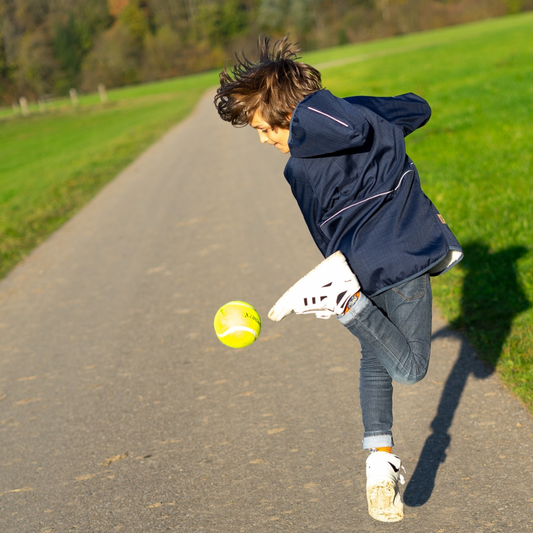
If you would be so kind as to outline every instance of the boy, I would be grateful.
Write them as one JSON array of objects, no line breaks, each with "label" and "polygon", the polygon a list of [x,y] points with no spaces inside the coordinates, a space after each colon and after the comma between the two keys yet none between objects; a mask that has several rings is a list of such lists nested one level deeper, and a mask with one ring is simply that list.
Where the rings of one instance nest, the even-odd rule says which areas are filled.
[{"label": "boy", "polygon": [[269,318],[277,322],[292,312],[299,314],[315,313],[318,318],[329,318],[332,314],[359,339],[361,347],[360,396],[364,429],[363,448],[371,451],[366,462],[369,515],[380,521],[393,522],[403,519],[403,509],[398,486],[403,481],[400,458],[392,453],[392,381],[409,384],[416,383],[426,375],[430,353],[432,298],[429,276],[443,273],[463,258],[461,247],[432,203],[422,192],[416,167],[406,154],[404,137],[427,123],[431,109],[423,99],[413,94],[390,97],[362,97],[338,98],[322,88],[320,73],[312,67],[297,61],[296,50],[286,37],[270,48],[268,38],[258,42],[259,60],[253,62],[242,56],[230,73],[226,67],[221,73],[215,104],[221,118],[237,126],[250,125],[259,132],[260,141],[291,155],[284,172],[313,238],[326,259],[285,293],[269,312]]}]

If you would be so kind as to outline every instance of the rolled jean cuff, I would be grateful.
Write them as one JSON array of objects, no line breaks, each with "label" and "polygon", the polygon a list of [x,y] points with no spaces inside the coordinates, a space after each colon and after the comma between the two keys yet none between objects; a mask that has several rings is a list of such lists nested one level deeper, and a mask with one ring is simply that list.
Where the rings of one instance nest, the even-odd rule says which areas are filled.
[{"label": "rolled jean cuff", "polygon": [[369,449],[381,447],[392,447],[394,444],[392,434],[386,434],[382,435],[365,436],[363,439],[362,444],[363,449]]},{"label": "rolled jean cuff", "polygon": [[350,309],[346,314],[342,315],[337,315],[338,320],[345,326],[347,327],[357,316],[361,314],[364,309],[371,303],[367,296],[361,293],[356,303]]}]

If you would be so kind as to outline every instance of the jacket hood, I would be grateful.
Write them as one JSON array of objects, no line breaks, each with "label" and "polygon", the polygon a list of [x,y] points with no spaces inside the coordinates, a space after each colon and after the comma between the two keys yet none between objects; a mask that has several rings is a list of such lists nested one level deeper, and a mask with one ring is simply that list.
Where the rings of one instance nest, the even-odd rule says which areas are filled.
[{"label": "jacket hood", "polygon": [[368,122],[360,111],[360,107],[333,95],[327,90],[320,90],[308,96],[297,105],[291,119],[289,145],[291,156],[305,158],[332,154],[363,146],[366,140],[370,127]]}]

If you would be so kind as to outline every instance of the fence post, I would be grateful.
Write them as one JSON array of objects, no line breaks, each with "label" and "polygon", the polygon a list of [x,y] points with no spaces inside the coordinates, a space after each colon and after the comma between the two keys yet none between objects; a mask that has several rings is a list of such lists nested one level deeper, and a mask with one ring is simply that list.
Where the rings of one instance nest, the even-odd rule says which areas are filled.
[{"label": "fence post", "polygon": [[105,86],[101,83],[98,86],[98,90],[100,97],[102,103],[104,104],[108,102],[108,100]]},{"label": "fence post", "polygon": [[26,97],[23,96],[19,98],[19,102],[22,114],[24,115],[22,116],[27,116],[29,115],[29,111],[28,104]]},{"label": "fence post", "polygon": [[69,91],[69,93],[71,100],[73,106],[76,107],[79,105],[78,94],[76,89],[75,88],[71,88]]}]

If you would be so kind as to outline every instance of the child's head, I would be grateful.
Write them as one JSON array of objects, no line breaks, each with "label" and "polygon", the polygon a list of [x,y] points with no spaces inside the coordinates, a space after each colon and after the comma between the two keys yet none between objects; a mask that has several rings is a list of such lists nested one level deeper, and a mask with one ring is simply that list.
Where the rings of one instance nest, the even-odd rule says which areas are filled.
[{"label": "child's head", "polygon": [[244,54],[240,57],[236,55],[237,63],[229,73],[226,66],[220,74],[220,86],[215,97],[215,105],[221,118],[235,126],[244,126],[252,123],[256,111],[273,130],[289,128],[291,115],[297,104],[308,95],[321,89],[321,76],[318,70],[306,64],[296,61],[298,50],[286,37],[276,42],[270,50],[268,38],[264,37],[258,40],[258,59],[255,63],[247,59]]}]

